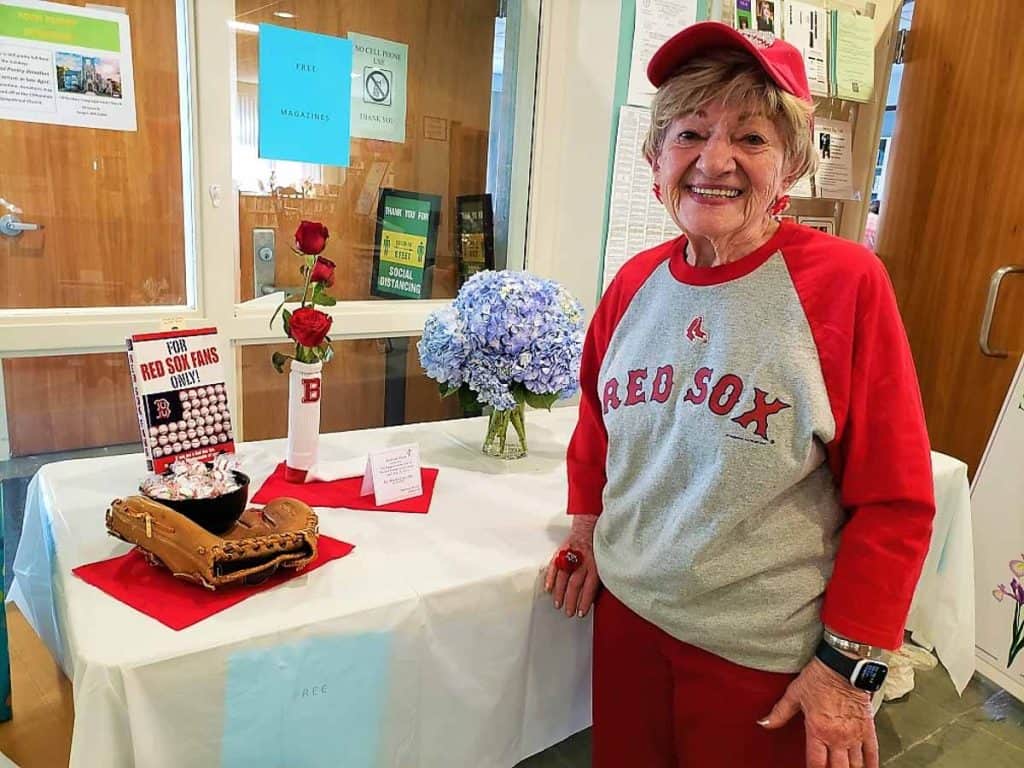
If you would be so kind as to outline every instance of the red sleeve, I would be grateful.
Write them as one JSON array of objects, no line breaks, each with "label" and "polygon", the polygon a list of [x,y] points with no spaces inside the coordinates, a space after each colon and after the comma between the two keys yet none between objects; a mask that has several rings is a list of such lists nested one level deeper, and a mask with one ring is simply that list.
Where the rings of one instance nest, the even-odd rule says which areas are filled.
[{"label": "red sleeve", "polygon": [[605,354],[618,323],[635,294],[658,265],[669,258],[674,248],[680,247],[681,237],[633,257],[623,266],[602,297],[589,326],[583,348],[580,376],[580,398],[578,420],[567,451],[568,497],[567,510],[569,514],[601,515],[603,507],[602,495],[606,480],[607,433],[603,421],[599,374]]},{"label": "red sleeve", "polygon": [[[791,269],[814,336],[836,425],[834,440],[827,446],[829,464],[839,486],[839,499],[850,518],[843,528],[834,570],[825,594],[821,621],[842,636],[892,650],[902,645],[905,621],[930,541],[935,507],[929,443],[920,392],[910,348],[887,273],[875,255],[846,241],[823,237],[820,246],[832,251],[827,259],[811,259],[813,266],[803,271]],[[836,261],[843,262],[837,275]]]}]

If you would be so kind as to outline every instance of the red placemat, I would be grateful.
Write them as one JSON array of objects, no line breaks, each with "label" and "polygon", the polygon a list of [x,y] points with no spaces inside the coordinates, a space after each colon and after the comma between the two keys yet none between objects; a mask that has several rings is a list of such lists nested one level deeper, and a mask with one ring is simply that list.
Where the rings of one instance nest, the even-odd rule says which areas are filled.
[{"label": "red placemat", "polygon": [[328,482],[290,483],[284,479],[285,464],[281,462],[251,499],[251,503],[264,504],[275,498],[282,497],[296,498],[313,507],[346,508],[362,510],[376,510],[426,514],[429,509],[438,473],[437,468],[421,468],[423,493],[417,497],[378,506],[374,502],[374,495],[360,496],[362,477],[347,478]]},{"label": "red placemat", "polygon": [[266,581],[257,585],[239,585],[212,591],[176,578],[165,568],[149,565],[137,549],[118,557],[81,566],[72,570],[75,575],[120,601],[175,630],[181,630],[263,591],[310,572],[329,562],[346,556],[353,551],[354,545],[323,535],[319,535],[317,557],[301,571],[281,568]]}]

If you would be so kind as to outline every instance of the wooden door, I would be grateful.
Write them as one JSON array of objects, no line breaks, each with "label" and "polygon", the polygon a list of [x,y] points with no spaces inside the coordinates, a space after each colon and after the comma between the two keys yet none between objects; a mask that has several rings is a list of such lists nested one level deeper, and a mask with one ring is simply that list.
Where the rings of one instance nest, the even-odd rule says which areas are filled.
[{"label": "wooden door", "polygon": [[[130,18],[138,130],[134,131],[105,130],[0,119],[0,196],[22,209],[22,220],[43,225],[45,229],[11,238],[0,236],[0,309],[43,309],[73,307],[116,307],[185,304],[187,299],[175,0],[118,0]],[[65,4],[86,6],[86,0],[63,0]]]},{"label": "wooden door", "polygon": [[1024,40],[1018,27],[1005,22],[1019,11],[1019,0],[993,0],[969,14],[960,0],[923,0],[916,4],[909,40],[877,250],[891,274],[916,361],[933,448],[966,461],[973,476],[1024,347],[1024,274],[1005,278],[991,329],[990,345],[1010,352],[1006,358],[984,356],[978,344],[990,277],[1001,265],[1024,264],[1024,199],[1018,186],[1024,175],[1024,154],[1020,143],[1024,111]]},{"label": "wooden door", "polygon": [[[44,229],[14,237],[0,236],[0,309],[42,309],[181,305],[187,302],[183,189],[175,0],[117,0],[130,18],[138,130],[130,131],[103,130],[0,119],[0,196],[20,208],[23,221],[41,224]],[[139,440],[126,357],[122,353],[69,355],[2,360],[2,368],[11,450],[15,456]],[[85,6],[87,0],[61,0],[66,4]]]}]

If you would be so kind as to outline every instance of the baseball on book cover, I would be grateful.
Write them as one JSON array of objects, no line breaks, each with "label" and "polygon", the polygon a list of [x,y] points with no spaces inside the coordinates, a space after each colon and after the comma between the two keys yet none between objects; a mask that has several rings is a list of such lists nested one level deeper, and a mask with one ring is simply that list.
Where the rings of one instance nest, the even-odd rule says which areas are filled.
[{"label": "baseball on book cover", "polygon": [[132,335],[127,341],[128,355],[142,439],[149,469],[158,474],[167,469],[175,460],[185,458],[211,462],[220,453],[234,453],[233,429],[223,371],[223,358],[215,328]]}]

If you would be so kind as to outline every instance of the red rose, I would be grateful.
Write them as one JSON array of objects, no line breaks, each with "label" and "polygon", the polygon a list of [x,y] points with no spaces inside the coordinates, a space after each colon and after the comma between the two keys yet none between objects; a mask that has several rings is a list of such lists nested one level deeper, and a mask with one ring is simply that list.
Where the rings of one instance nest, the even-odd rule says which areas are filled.
[{"label": "red rose", "polygon": [[323,342],[329,331],[333,320],[329,315],[310,307],[305,307],[297,310],[291,315],[290,324],[290,335],[298,343],[303,346],[312,348],[317,347]]},{"label": "red rose", "polygon": [[317,255],[324,250],[329,233],[327,228],[319,222],[312,222],[303,220],[300,224],[295,233],[296,247],[303,253],[309,255]]},{"label": "red rose", "polygon": [[328,288],[334,285],[334,275],[336,264],[332,261],[321,256],[318,256],[310,278],[311,282],[320,282],[325,283]]}]

